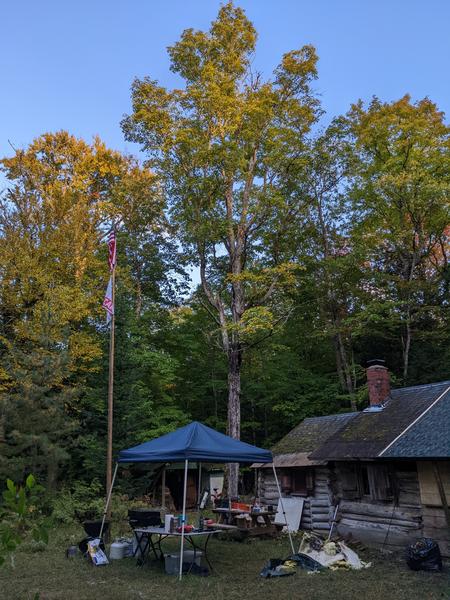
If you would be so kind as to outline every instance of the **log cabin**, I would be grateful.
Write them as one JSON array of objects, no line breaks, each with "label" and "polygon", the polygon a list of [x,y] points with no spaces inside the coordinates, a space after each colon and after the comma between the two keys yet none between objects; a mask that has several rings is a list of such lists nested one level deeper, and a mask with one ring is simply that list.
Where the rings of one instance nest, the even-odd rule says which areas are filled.
[{"label": "log cabin", "polygon": [[[389,373],[382,361],[372,361],[367,370],[369,397],[369,406],[362,411],[305,420],[273,448],[275,465],[279,466],[284,496],[301,495],[305,501],[300,527],[326,532],[330,527],[336,510],[336,530],[338,534],[355,538],[369,545],[394,549],[399,549],[421,536],[431,537],[437,541],[444,556],[450,556],[450,381],[396,389],[390,389]],[[264,475],[265,469],[260,469],[260,495],[265,504],[273,502],[273,483],[270,476]]]},{"label": "log cabin", "polygon": [[[310,418],[304,420],[273,447],[274,463],[278,474],[282,496],[287,497],[296,497],[303,498],[304,502],[300,525],[300,529],[329,530],[331,515],[333,508],[333,497],[330,486],[330,470],[326,460],[313,460],[308,457],[313,451],[319,448],[333,433],[341,428],[355,413],[340,414]],[[272,464],[266,465],[254,464],[253,467],[258,468],[258,482],[260,502],[264,505],[278,504],[278,493],[272,468]]]}]

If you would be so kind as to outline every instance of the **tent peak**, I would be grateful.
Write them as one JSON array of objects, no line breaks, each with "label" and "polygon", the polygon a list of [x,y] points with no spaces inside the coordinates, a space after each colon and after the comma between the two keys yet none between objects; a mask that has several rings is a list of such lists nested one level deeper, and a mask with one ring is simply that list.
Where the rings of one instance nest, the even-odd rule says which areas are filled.
[{"label": "tent peak", "polygon": [[123,450],[119,453],[118,462],[176,462],[190,460],[204,462],[229,463],[235,462],[240,463],[250,463],[257,462],[266,463],[272,461],[272,453],[268,451],[230,437],[198,421],[192,422],[172,432],[129,449]]}]

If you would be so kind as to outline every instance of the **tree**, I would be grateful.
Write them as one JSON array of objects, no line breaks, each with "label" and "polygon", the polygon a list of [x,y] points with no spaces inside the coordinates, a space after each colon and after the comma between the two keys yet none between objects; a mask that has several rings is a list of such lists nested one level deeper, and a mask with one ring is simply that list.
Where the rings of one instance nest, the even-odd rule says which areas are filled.
[{"label": "tree", "polygon": [[361,288],[365,298],[365,314],[361,314],[359,325],[375,326],[381,320],[386,330],[396,330],[401,343],[402,357],[402,378],[405,383],[408,379],[411,345],[421,319],[439,310],[440,298],[437,306],[432,303],[441,295],[436,293],[448,268],[448,254],[450,211],[450,128],[444,123],[444,116],[428,98],[413,104],[408,95],[397,101],[384,104],[375,97],[367,108],[360,102],[352,107],[346,118],[341,122],[354,146],[355,158],[351,191],[353,202],[353,237],[355,244],[364,249],[366,261]]},{"label": "tree", "polygon": [[[308,85],[316,76],[316,56],[314,48],[309,46],[285,54],[271,81],[263,81],[261,75],[252,71],[251,60],[255,48],[256,32],[242,10],[228,3],[223,6],[208,32],[185,30],[177,44],[169,48],[171,70],[185,80],[183,89],[167,90],[149,78],[134,81],[132,88],[133,113],[124,119],[122,126],[127,140],[138,142],[149,156],[148,163],[159,177],[168,199],[171,219],[188,260],[198,265],[205,300],[220,330],[222,346],[228,361],[228,434],[240,438],[241,367],[247,334],[270,330],[285,307],[276,293],[291,275],[290,256],[283,244],[283,235],[298,207],[291,204],[280,192],[282,178],[295,162],[303,159],[305,137],[317,115],[318,107]],[[237,465],[229,470],[229,492],[237,494]]]},{"label": "tree", "polygon": [[[154,176],[146,169],[141,169],[135,160],[110,150],[97,138],[91,145],[63,131],[38,137],[26,150],[17,150],[15,156],[1,160],[1,166],[11,184],[0,200],[0,355],[2,362],[0,373],[0,440],[6,443],[1,475],[14,473],[20,479],[28,464],[36,465],[35,473],[45,472],[50,485],[56,481],[59,467],[68,459],[67,451],[75,435],[85,407],[87,381],[93,371],[98,371],[102,353],[102,332],[98,322],[105,319],[101,304],[106,284],[107,271],[103,238],[112,221],[122,220],[126,229],[138,230],[139,214],[154,237],[161,230],[162,200],[155,187]],[[104,390],[98,390],[100,399],[106,395]],[[147,278],[149,266],[143,266]]]},{"label": "tree", "polygon": [[358,248],[352,245],[350,238],[351,207],[345,188],[352,160],[348,142],[338,122],[333,122],[328,128],[310,140],[308,148],[308,160],[298,164],[296,169],[290,169],[285,185],[298,200],[299,206],[303,207],[293,225],[291,244],[296,250],[297,261],[305,268],[300,274],[298,302],[310,292],[310,301],[318,308],[315,318],[319,320],[325,336],[331,340],[334,348],[336,367],[342,390],[349,395],[352,409],[356,410],[354,394],[356,384],[352,362],[351,333],[347,322],[354,300],[360,274],[358,259]]},{"label": "tree", "polygon": [[0,394],[2,413],[5,422],[4,437],[5,444],[0,459],[0,480],[10,476],[21,479],[29,470],[46,478],[47,485],[51,490],[56,482],[60,465],[69,459],[69,450],[76,428],[76,424],[69,408],[74,405],[78,394],[76,388],[68,376],[68,352],[58,344],[53,343],[44,330],[36,344],[28,344],[22,348],[12,345],[4,355],[4,367],[10,382],[6,391]]}]

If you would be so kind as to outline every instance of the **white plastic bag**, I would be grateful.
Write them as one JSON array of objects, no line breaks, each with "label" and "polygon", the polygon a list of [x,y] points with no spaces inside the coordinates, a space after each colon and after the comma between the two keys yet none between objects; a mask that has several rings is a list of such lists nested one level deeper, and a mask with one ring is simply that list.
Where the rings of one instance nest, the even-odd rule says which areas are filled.
[{"label": "white plastic bag", "polygon": [[109,564],[109,562],[104,552],[100,547],[101,540],[98,538],[88,541],[88,553],[93,564],[93,565],[97,566]]}]

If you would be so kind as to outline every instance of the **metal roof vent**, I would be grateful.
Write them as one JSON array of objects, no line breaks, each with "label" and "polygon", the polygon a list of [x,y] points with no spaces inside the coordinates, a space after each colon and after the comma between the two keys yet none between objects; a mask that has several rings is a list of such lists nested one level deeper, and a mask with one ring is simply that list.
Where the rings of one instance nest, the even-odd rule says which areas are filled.
[{"label": "metal roof vent", "polygon": [[385,407],[385,404],[380,404],[378,405],[372,405],[366,408],[361,412],[365,413],[377,413],[382,412]]}]

